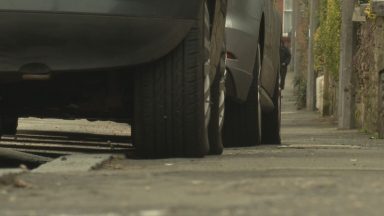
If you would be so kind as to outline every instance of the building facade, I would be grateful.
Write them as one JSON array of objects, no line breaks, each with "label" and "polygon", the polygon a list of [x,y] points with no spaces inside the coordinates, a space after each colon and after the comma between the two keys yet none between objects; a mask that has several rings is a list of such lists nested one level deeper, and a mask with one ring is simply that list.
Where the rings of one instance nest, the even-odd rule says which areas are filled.
[{"label": "building facade", "polygon": [[276,6],[282,18],[282,23],[283,37],[286,43],[289,43],[289,40],[291,36],[292,29],[293,7],[293,1],[295,0],[275,0]]}]

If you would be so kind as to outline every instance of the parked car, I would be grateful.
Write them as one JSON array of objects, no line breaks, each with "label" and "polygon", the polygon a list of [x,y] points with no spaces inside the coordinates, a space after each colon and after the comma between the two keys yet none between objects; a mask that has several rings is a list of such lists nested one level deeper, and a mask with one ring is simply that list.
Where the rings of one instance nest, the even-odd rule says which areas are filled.
[{"label": "parked car", "polygon": [[[0,134],[15,134],[18,117],[61,118],[65,119],[84,118],[91,120],[112,120],[131,124],[133,141],[137,153],[144,157],[199,157],[209,153],[222,153],[222,146],[217,137],[220,137],[219,109],[220,105],[212,100],[223,94],[223,89],[217,87],[224,73],[222,49],[226,8],[226,0],[34,0],[0,0]],[[209,43],[214,39],[215,43]]]},{"label": "parked car", "polygon": [[273,1],[267,0],[229,0],[226,24],[226,31],[227,63],[228,75],[226,84],[227,94],[225,106],[226,108],[223,133],[224,146],[250,146],[262,143],[265,144],[277,144],[281,143],[280,136],[280,90],[279,86],[280,76],[280,61],[279,52],[281,33],[281,20]]}]

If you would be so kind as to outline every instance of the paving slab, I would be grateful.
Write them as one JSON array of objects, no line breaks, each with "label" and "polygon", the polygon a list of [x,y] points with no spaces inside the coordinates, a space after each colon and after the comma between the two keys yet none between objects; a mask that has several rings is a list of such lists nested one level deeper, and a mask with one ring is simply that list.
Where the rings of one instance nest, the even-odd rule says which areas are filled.
[{"label": "paving slab", "polygon": [[73,154],[75,155],[63,156],[56,159],[51,162],[44,164],[37,168],[31,172],[38,173],[60,173],[81,172],[85,172],[90,171],[96,168],[106,161],[108,161],[113,156],[110,154]]}]

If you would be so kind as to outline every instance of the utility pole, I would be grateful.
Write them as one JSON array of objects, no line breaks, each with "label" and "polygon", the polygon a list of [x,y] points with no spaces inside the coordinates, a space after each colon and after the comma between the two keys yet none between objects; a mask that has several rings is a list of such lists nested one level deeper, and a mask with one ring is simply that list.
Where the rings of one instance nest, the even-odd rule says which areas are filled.
[{"label": "utility pole", "polygon": [[307,110],[312,111],[316,110],[316,80],[314,66],[314,35],[318,25],[318,14],[319,0],[310,0],[310,23],[308,35],[308,61],[307,82],[307,89],[306,100]]},{"label": "utility pole", "polygon": [[343,0],[341,9],[342,9],[341,39],[340,45],[341,45],[340,61],[339,84],[339,90],[338,125],[340,129],[352,129],[354,126],[354,93],[355,89],[353,82],[353,78],[352,74],[353,70],[352,63],[353,65],[353,40],[354,28],[352,18],[354,10],[355,1],[349,0]]},{"label": "utility pole", "polygon": [[299,50],[298,52],[299,47],[297,35],[298,27],[299,23],[300,13],[299,1],[297,0],[293,0],[293,23],[292,40],[292,48],[293,64],[294,78],[296,79],[300,76],[299,67],[299,60],[300,62],[299,54]]}]

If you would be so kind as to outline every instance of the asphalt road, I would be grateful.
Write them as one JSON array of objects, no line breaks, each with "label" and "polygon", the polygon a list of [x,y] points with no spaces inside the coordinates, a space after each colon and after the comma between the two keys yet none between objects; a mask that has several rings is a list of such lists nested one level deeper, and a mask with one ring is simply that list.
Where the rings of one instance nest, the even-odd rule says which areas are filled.
[{"label": "asphalt road", "polygon": [[[223,156],[210,156],[203,159],[185,159],[139,160],[117,156],[99,167],[90,171],[74,171],[42,173],[30,172],[0,179],[0,215],[108,215],[113,216],[128,215],[137,216],[191,215],[301,215],[305,216],[320,215],[382,215],[384,210],[384,186],[384,142],[370,137],[357,131],[338,131],[330,119],[321,118],[317,113],[295,110],[292,95],[292,88],[287,88],[283,95],[283,146],[262,146],[238,149],[227,149]],[[288,87],[292,80],[287,80]]]}]

